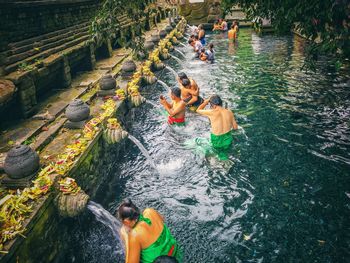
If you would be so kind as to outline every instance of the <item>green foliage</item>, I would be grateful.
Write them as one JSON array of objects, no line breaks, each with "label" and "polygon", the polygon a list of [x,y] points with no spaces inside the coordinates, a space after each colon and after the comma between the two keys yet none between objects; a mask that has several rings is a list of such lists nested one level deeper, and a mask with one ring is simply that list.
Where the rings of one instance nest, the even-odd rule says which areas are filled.
[{"label": "green foliage", "polygon": [[277,33],[283,33],[288,32],[293,28],[310,40],[310,45],[308,49],[309,59],[316,60],[319,54],[332,54],[338,61],[350,57],[350,5],[348,0],[286,0],[282,1],[278,0],[222,0],[222,6],[224,13],[228,13],[233,6],[238,4],[244,11],[249,19],[262,18],[270,19]]},{"label": "green foliage", "polygon": [[24,71],[22,72],[32,70],[36,67],[33,65],[28,64],[25,62],[23,62],[19,64],[18,69],[20,71]]},{"label": "green foliage", "polygon": [[143,42],[143,37],[141,37],[142,27],[141,19],[148,15],[148,8],[146,8],[150,1],[144,0],[119,0],[121,1],[113,0],[105,0],[93,21],[90,28],[91,38],[93,42],[99,45],[107,39],[114,39],[116,36],[118,31],[121,32],[122,30],[122,26],[126,19],[130,18],[134,22],[133,29],[139,37],[131,40],[128,40],[123,34],[118,41],[122,46],[131,48],[137,53],[140,48],[140,42],[144,43]]}]

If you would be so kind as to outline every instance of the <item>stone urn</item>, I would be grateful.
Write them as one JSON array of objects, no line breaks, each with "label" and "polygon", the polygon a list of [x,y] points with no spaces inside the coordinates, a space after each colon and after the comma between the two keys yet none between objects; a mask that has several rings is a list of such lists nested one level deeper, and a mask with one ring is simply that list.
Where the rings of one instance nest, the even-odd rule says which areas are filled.
[{"label": "stone urn", "polygon": [[4,170],[7,175],[12,179],[20,179],[24,178],[34,174],[38,170],[40,165],[39,161],[39,157],[37,153],[27,145],[18,145],[11,149],[7,154],[4,165]]},{"label": "stone urn", "polygon": [[162,39],[166,37],[167,33],[165,30],[161,30],[160,32],[159,30],[159,35],[160,39]]},{"label": "stone urn", "polygon": [[173,30],[172,26],[168,25],[165,27],[165,31],[168,33],[169,33]]},{"label": "stone urn", "polygon": [[79,99],[75,99],[70,103],[66,109],[65,114],[68,120],[72,122],[80,122],[88,119],[90,115],[90,109],[88,105],[81,100]]},{"label": "stone urn", "polygon": [[151,40],[154,44],[158,44],[160,40],[160,38],[158,34],[152,34],[151,36]]},{"label": "stone urn", "polygon": [[103,90],[108,90],[115,89],[116,87],[116,80],[109,74],[104,76],[100,79],[99,83],[100,85],[100,89]]},{"label": "stone urn", "polygon": [[136,69],[136,64],[131,60],[126,60],[128,61],[124,62],[121,69],[122,73],[126,74],[130,74],[133,73]]},{"label": "stone urn", "polygon": [[74,217],[78,215],[83,212],[86,208],[89,200],[89,196],[81,190],[76,194],[65,194],[61,193],[57,196],[56,203],[59,213],[62,217]]},{"label": "stone urn", "polygon": [[145,42],[144,46],[147,51],[152,51],[154,48],[154,43],[153,42],[148,40],[148,41]]}]

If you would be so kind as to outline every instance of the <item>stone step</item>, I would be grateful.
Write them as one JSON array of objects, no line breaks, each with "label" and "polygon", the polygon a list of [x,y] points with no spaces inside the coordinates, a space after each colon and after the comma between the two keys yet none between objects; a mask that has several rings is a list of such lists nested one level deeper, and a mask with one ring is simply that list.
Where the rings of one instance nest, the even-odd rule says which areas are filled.
[{"label": "stone step", "polygon": [[40,48],[40,47],[52,42],[58,41],[65,38],[70,36],[72,34],[76,34],[82,32],[88,32],[89,28],[89,26],[85,26],[77,29],[72,30],[74,31],[69,31],[65,33],[61,34],[58,34],[52,37],[38,41],[33,42],[27,45],[22,46],[20,47],[14,48],[6,52],[8,57],[12,55],[14,55],[22,53],[30,50],[36,48]]},{"label": "stone step", "polygon": [[45,34],[35,37],[30,38],[17,42],[11,43],[8,45],[11,49],[16,48],[17,48],[36,42],[49,38],[62,34],[67,33],[75,29],[78,29],[85,26],[89,26],[90,24],[90,22],[85,22],[69,27],[59,30]]},{"label": "stone step", "polygon": [[20,61],[5,67],[5,72],[9,73],[13,72],[18,69],[18,68],[23,62],[27,65],[33,64],[37,60],[41,60],[46,58],[54,54],[64,50],[78,44],[83,42],[89,39],[89,35],[86,35],[71,41],[64,44],[47,50],[38,54],[36,54],[32,56]]},{"label": "stone step", "polygon": [[4,64],[7,65],[13,64],[16,62],[21,61],[36,54],[42,53],[42,52],[55,47],[60,46],[67,42],[80,38],[89,34],[88,31],[77,31],[76,33],[70,32],[72,33],[66,34],[65,33],[64,37],[59,37],[56,41],[49,39],[45,40],[46,45],[40,45],[38,42],[34,43],[35,47],[34,47],[30,50],[23,53],[16,54],[8,57],[7,58]]}]

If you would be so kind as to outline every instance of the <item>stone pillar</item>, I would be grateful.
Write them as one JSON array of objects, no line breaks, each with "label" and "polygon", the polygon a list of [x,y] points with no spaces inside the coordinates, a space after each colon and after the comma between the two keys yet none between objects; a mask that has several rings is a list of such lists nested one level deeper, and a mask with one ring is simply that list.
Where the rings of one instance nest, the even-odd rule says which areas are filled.
[{"label": "stone pillar", "polygon": [[26,118],[30,116],[34,113],[35,109],[36,104],[37,106],[36,92],[36,88],[33,80],[30,74],[30,73],[27,72],[22,75],[18,76],[15,77],[17,78],[10,79],[16,86],[18,90],[18,98],[21,110],[21,115]]},{"label": "stone pillar", "polygon": [[93,44],[91,43],[88,47],[88,52],[87,57],[88,55],[87,61],[89,71],[90,70],[94,70],[96,66],[96,65],[95,48]]},{"label": "stone pillar", "polygon": [[63,87],[66,88],[70,86],[71,84],[71,79],[72,81],[70,67],[69,63],[68,58],[69,57],[65,56],[64,55],[62,63],[63,65],[62,80]]}]

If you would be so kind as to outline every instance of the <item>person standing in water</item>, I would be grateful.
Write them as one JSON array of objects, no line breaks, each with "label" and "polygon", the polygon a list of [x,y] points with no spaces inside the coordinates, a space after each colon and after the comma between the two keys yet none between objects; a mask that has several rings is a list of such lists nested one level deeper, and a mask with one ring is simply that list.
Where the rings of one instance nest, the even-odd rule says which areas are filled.
[{"label": "person standing in water", "polygon": [[[209,118],[211,125],[211,133],[210,138],[211,146],[219,153],[219,157],[222,161],[228,158],[226,152],[232,145],[233,139],[231,131],[239,129],[232,111],[223,107],[222,106],[222,100],[218,95],[214,95],[204,101],[198,108],[196,112]],[[204,109],[210,103],[210,109]]]},{"label": "person standing in water", "polygon": [[175,124],[184,125],[185,123],[185,116],[186,104],[181,98],[181,92],[180,88],[174,87],[173,89],[172,87],[170,94],[171,100],[170,104],[161,94],[160,98],[160,102],[168,113],[169,114],[168,119],[168,123],[171,125]]},{"label": "person standing in water", "polygon": [[236,41],[237,37],[238,29],[238,25],[236,21],[232,24],[232,25],[231,29],[228,32],[228,39],[232,41]]},{"label": "person standing in water", "polygon": [[202,45],[204,46],[206,44],[205,35],[205,30],[203,29],[203,25],[199,25],[198,28],[198,38]]},{"label": "person standing in water", "polygon": [[207,58],[207,62],[212,63],[214,63],[215,55],[214,47],[213,43],[211,43],[209,44],[209,48],[206,52]]},{"label": "person standing in water", "polygon": [[146,208],[141,214],[139,209],[134,205],[130,199],[125,199],[120,205],[118,209],[118,216],[123,225],[121,229],[121,236],[125,244],[126,252],[126,256],[125,263],[152,263],[160,256],[168,256],[175,257],[181,263],[181,254],[177,242],[170,232],[167,226],[165,225],[163,217],[155,210],[151,208]]}]

